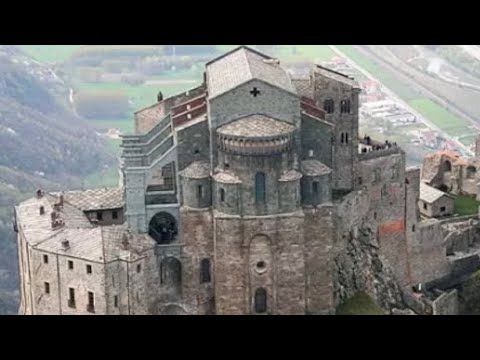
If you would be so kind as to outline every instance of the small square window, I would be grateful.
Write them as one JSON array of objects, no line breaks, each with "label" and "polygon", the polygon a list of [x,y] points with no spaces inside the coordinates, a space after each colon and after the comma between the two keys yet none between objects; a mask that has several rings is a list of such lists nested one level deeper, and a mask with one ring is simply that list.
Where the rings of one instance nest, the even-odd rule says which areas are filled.
[{"label": "small square window", "polygon": [[43,255],[43,262],[44,264],[48,264],[49,261],[48,256],[49,255]]},{"label": "small square window", "polygon": [[112,219],[116,220],[117,218],[118,220],[118,211],[113,211],[112,214]]},{"label": "small square window", "polygon": [[69,259],[68,264],[68,268],[69,270],[73,270],[74,269],[74,265],[73,261],[70,261]]},{"label": "small square window", "polygon": [[103,213],[101,212],[97,212],[97,220],[99,221],[103,221]]},{"label": "small square window", "polygon": [[427,210],[427,204],[425,203],[423,203],[423,209],[426,210]]},{"label": "small square window", "polygon": [[50,286],[49,282],[45,282],[44,285],[45,290],[45,294],[50,294]]},{"label": "small square window", "polygon": [[92,266],[90,265],[86,265],[86,270],[87,274],[92,274]]},{"label": "small square window", "polygon": [[446,211],[446,207],[441,207],[440,210],[441,212],[445,212]]}]

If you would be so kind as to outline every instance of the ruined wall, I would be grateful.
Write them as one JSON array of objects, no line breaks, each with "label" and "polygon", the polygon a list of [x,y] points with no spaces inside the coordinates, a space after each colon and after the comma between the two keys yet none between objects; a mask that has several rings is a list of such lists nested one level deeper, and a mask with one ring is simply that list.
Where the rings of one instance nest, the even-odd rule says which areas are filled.
[{"label": "ruined wall", "polygon": [[336,307],[360,291],[366,291],[380,305],[387,310],[403,307],[401,284],[398,280],[397,273],[387,260],[378,240],[375,228],[376,224],[369,213],[370,205],[370,194],[365,189],[348,194],[338,206],[337,204],[335,219],[337,234],[333,249],[334,263],[334,302]]},{"label": "ruined wall", "polygon": [[458,292],[459,302],[459,313],[463,315],[480,315],[480,274],[477,270],[477,272],[473,274],[463,283]]},{"label": "ruined wall", "polygon": [[409,277],[408,252],[406,234],[407,215],[406,211],[405,164],[405,156],[403,152],[372,158],[359,162],[357,166],[358,175],[364,179],[365,187],[369,194],[370,203],[367,211],[370,217],[369,221],[371,231],[375,232],[379,243],[379,250],[388,264],[393,268],[396,275],[401,284],[405,285],[410,282]]},{"label": "ruined wall", "polygon": [[445,235],[440,222],[436,220],[427,220],[418,223],[416,230],[416,235],[409,244],[410,263],[412,283],[424,283],[445,276],[449,271],[449,267],[446,256],[446,251],[443,243]]},{"label": "ruined wall", "polygon": [[439,296],[433,303],[433,315],[459,315],[459,305],[458,292],[454,289]]}]

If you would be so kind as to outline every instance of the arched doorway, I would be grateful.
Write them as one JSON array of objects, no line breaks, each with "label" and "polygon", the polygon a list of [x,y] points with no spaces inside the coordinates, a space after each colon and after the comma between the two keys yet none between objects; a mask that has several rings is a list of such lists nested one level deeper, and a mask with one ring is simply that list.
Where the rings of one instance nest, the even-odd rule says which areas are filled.
[{"label": "arched doorway", "polygon": [[466,170],[466,178],[469,179],[474,179],[476,175],[476,168],[473,166],[468,166]]},{"label": "arched doorway", "polygon": [[150,222],[149,227],[149,235],[159,244],[168,244],[174,241],[177,234],[178,233],[177,228],[176,220],[171,214],[164,212],[160,212],[153,217]]},{"label": "arched doorway", "polygon": [[451,172],[452,168],[452,165],[450,161],[448,160],[446,160],[443,164],[443,171],[446,172]]}]

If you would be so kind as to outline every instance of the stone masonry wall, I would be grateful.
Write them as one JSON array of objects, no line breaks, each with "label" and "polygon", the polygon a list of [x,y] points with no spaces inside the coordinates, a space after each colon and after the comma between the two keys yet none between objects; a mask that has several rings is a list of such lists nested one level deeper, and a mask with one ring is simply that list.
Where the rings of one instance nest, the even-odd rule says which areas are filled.
[{"label": "stone masonry wall", "polygon": [[[184,243],[182,260],[183,266],[182,280],[183,284],[183,296],[184,302],[189,303],[191,307],[196,309],[197,313],[202,315],[214,312],[211,305],[212,299],[214,295],[215,269],[214,252],[212,210],[208,209],[204,210],[190,209],[186,207],[182,207],[180,212],[183,225],[183,243]],[[201,282],[201,263],[203,259],[208,259],[210,263],[210,282]]]},{"label": "stone masonry wall", "polygon": [[304,233],[305,239],[305,271],[306,293],[306,310],[307,314],[327,314],[332,313],[335,307],[333,294],[334,282],[333,242],[336,235],[333,222],[334,214],[334,208],[330,205],[326,205],[318,208],[304,209],[305,217]]},{"label": "stone masonry wall", "polygon": [[[263,287],[267,292],[267,313],[272,314],[305,314],[305,281],[304,240],[303,236],[304,218],[302,213],[283,216],[255,217],[248,218],[230,217],[216,213],[215,218],[215,269],[216,275],[215,288],[216,314],[254,314],[254,294],[258,288]],[[254,267],[261,261],[265,262],[265,269],[259,272]]]}]

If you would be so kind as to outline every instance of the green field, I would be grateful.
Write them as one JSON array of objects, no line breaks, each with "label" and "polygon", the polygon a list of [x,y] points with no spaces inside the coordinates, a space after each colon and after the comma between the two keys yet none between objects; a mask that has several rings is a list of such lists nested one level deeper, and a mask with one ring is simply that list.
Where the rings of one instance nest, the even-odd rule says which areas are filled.
[{"label": "green field", "polygon": [[398,81],[398,79],[390,73],[363,55],[351,45],[335,45],[338,49],[344,53],[352,60],[374,76],[394,92],[400,97],[405,100],[415,99],[419,96],[418,92],[406,85]]},{"label": "green field", "polygon": [[41,62],[54,63],[63,62],[69,59],[74,52],[83,45],[19,45],[25,52],[37,60]]},{"label": "green field", "polygon": [[473,198],[465,196],[460,196],[460,195],[455,198],[455,204],[454,202],[455,210],[454,209],[456,215],[457,214],[461,216],[468,215],[473,215],[478,213],[478,209],[480,205],[480,202],[478,201]]},{"label": "green field", "polygon": [[469,122],[448,111],[440,105],[429,99],[425,98],[419,98],[408,101],[409,105],[420,113],[437,126],[452,136],[459,136],[469,134],[471,130],[469,128]]},{"label": "green field", "polygon": [[369,295],[364,292],[359,292],[349,299],[344,302],[343,304],[339,305],[336,311],[336,315],[385,315],[385,311],[377,305]]}]

